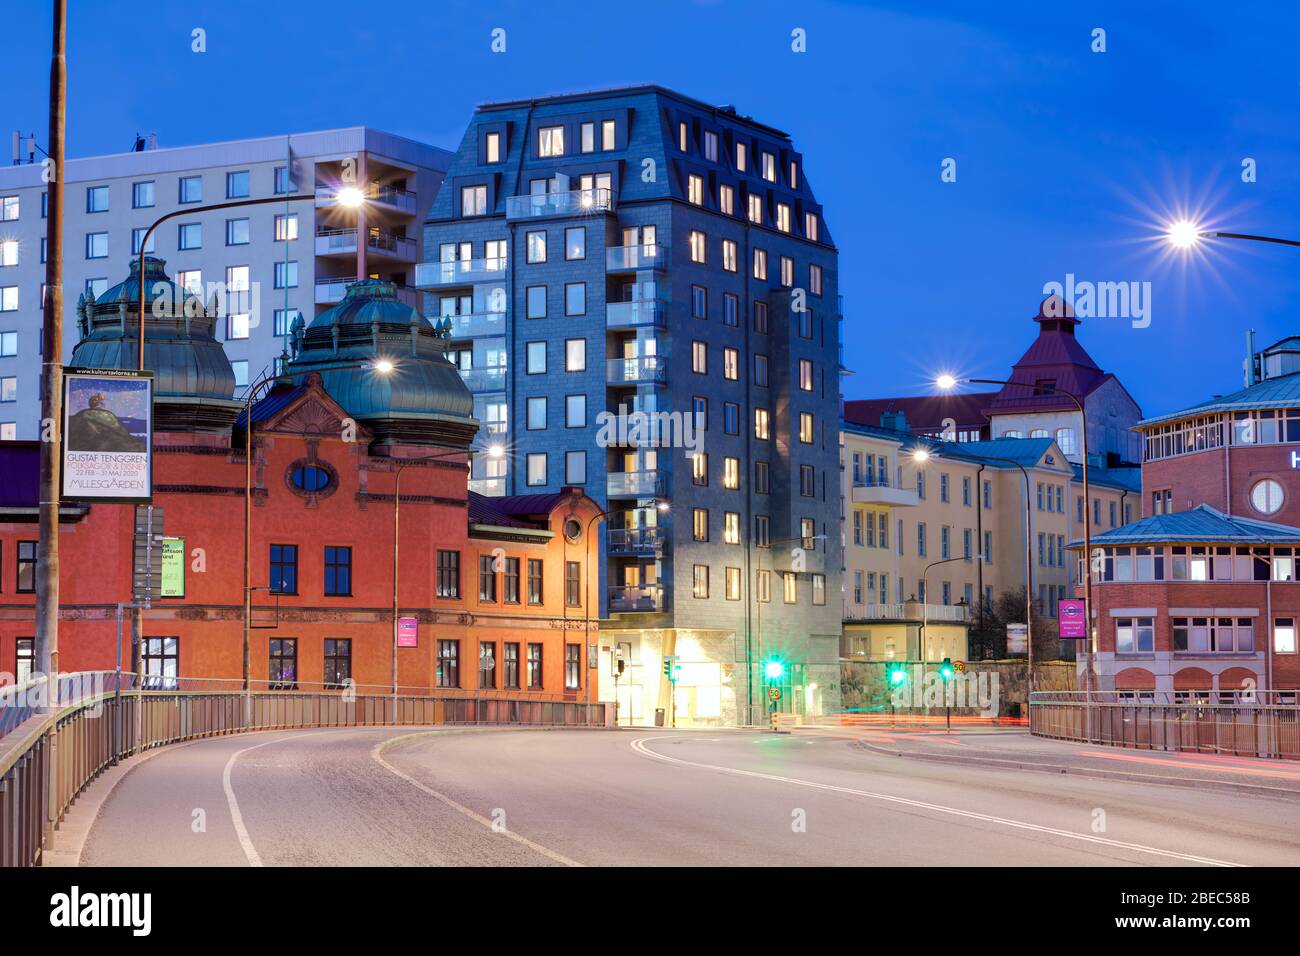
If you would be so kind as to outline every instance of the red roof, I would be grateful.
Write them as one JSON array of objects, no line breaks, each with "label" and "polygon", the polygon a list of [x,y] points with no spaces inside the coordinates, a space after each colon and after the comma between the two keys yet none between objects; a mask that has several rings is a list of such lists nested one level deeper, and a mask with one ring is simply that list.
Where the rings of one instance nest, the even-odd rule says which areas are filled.
[{"label": "red roof", "polygon": [[1040,326],[1038,337],[1014,365],[1009,380],[1015,384],[1004,386],[988,406],[989,414],[1009,414],[1074,409],[1074,404],[1068,396],[1036,389],[1039,384],[1049,384],[1083,398],[1113,376],[1100,369],[1075,336],[1075,329],[1079,324],[1072,307],[1059,296],[1053,295],[1043,301],[1035,320]]}]

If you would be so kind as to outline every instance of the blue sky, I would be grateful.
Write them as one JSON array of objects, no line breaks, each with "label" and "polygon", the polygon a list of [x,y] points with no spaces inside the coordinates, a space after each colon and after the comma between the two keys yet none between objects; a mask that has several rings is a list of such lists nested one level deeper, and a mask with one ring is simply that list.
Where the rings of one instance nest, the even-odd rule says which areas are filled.
[{"label": "blue sky", "polygon": [[[1300,250],[1249,243],[1218,243],[1202,257],[1171,257],[1155,238],[1159,220],[1197,210],[1220,229],[1300,237],[1300,61],[1294,56],[1300,11],[1279,3],[998,3],[704,2],[603,3],[393,0],[369,6],[352,2],[80,0],[69,4],[69,154],[127,150],[137,132],[157,132],[163,146],[365,123],[454,149],[477,102],[653,81],[738,110],[791,132],[841,253],[848,398],[922,393],[936,369],[997,378],[1027,346],[1043,286],[1052,281],[1151,282],[1150,326],[1136,329],[1127,318],[1086,319],[1080,337],[1101,366],[1117,373],[1149,415],[1240,387],[1245,330],[1254,327],[1259,346],[1300,329],[1290,310],[1300,291]],[[0,123],[45,137],[49,34],[47,2],[27,0],[4,11],[9,78],[0,90]],[[490,31],[507,29],[507,53],[490,52]],[[207,53],[189,50],[195,26],[207,30]],[[807,53],[791,52],[790,32],[807,30]],[[941,162],[956,159],[957,182],[941,183]],[[1092,30],[1106,30],[1106,53],[1092,53]],[[1242,160],[1255,159],[1257,181],[1241,182]]]}]

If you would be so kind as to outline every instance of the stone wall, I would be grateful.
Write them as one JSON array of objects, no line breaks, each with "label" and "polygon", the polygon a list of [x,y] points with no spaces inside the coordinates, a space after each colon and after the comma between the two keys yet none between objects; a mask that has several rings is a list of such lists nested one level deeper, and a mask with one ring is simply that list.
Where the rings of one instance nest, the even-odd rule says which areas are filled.
[{"label": "stone wall", "polygon": [[[841,661],[840,667],[843,707],[846,712],[871,713],[889,713],[891,700],[886,684],[885,661]],[[991,693],[995,674],[997,692],[996,713],[1000,716],[1023,716],[1027,699],[1027,665],[1023,659],[966,662],[966,672]],[[1036,690],[1076,690],[1076,665],[1068,661],[1050,661],[1034,665]],[[911,692],[921,674],[919,663],[905,663],[909,676],[908,699],[918,706],[897,706],[897,712],[902,713],[923,710],[923,700]],[[954,708],[954,713],[976,714],[981,712],[971,699],[972,706]],[[925,675],[935,675],[938,665],[932,662],[925,667]],[[931,683],[936,679],[932,676],[926,676]]]}]

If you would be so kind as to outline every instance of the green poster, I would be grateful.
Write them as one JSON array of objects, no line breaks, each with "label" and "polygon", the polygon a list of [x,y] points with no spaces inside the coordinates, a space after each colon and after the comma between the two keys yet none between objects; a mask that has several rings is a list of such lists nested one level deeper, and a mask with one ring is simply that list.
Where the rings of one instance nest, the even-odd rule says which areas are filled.
[{"label": "green poster", "polygon": [[186,553],[184,539],[177,537],[163,537],[162,549],[161,597],[185,597],[185,565]]}]

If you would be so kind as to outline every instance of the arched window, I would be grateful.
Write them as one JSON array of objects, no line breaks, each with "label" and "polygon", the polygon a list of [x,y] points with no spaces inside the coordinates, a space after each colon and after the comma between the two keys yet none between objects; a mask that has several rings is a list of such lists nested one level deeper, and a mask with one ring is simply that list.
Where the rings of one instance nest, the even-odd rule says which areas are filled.
[{"label": "arched window", "polygon": [[1265,479],[1258,482],[1251,488],[1250,499],[1252,505],[1260,514],[1272,515],[1281,509],[1284,499],[1284,492],[1281,484],[1274,479]]},{"label": "arched window", "polygon": [[1031,430],[1029,438],[1046,438],[1050,436],[1046,429],[1039,428]]},{"label": "arched window", "polygon": [[1017,439],[1022,437],[1020,430],[1010,429],[1003,432],[1002,437],[1007,438],[1013,438]]}]

